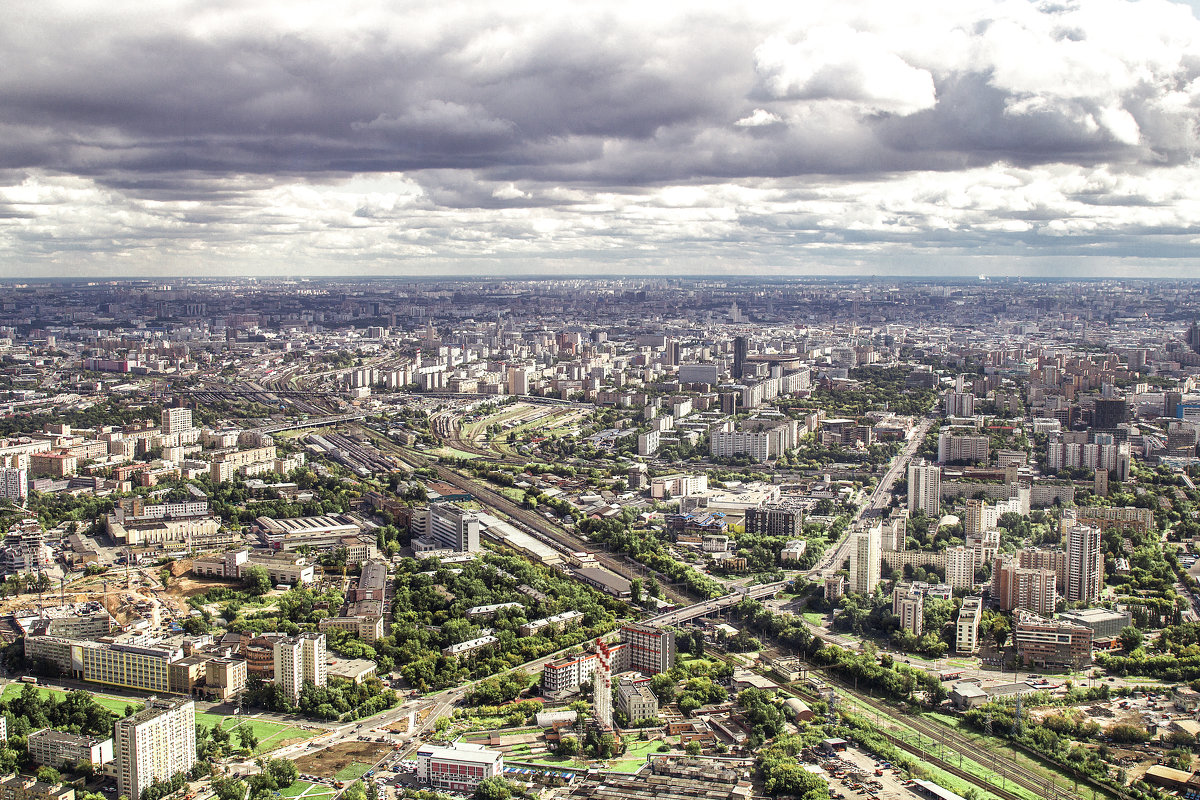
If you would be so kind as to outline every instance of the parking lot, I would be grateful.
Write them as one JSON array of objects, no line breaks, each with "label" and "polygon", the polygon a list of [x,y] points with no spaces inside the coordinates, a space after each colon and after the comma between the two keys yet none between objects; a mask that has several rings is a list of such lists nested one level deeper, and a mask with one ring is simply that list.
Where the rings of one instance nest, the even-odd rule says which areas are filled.
[{"label": "parking lot", "polygon": [[910,800],[916,795],[905,786],[910,782],[902,771],[858,748],[850,746],[832,755],[814,750],[806,750],[803,759],[808,764],[817,765],[830,785],[830,796],[836,800],[856,800],[860,798],[870,798],[874,800]]}]

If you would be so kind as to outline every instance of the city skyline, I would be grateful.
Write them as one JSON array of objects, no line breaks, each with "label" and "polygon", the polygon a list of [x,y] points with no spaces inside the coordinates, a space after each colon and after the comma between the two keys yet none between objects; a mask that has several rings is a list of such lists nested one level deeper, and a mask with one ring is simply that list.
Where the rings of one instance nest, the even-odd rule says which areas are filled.
[{"label": "city skyline", "polygon": [[169,4],[151,18],[130,3],[62,2],[16,3],[0,11],[2,52],[9,53],[0,90],[0,277],[280,276],[731,275],[792,276],[1192,277],[1200,227],[1200,68],[1190,56],[1200,40],[1195,4],[1106,0],[1074,6],[1007,2],[925,3],[908,9],[875,2],[807,5],[802,11],[692,3],[661,6],[603,3],[427,6],[363,3],[331,11],[319,4]]}]

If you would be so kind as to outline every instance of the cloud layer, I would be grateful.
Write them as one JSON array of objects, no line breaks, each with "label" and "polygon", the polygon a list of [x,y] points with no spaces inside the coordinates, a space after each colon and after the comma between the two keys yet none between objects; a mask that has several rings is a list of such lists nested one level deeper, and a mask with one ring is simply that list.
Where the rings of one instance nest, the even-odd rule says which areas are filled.
[{"label": "cloud layer", "polygon": [[856,269],[921,271],[921,259],[969,272],[1069,258],[1076,264],[1136,262],[1169,272],[1196,255],[1200,240],[1200,26],[1190,8],[1161,0],[1065,2],[821,2],[793,4],[786,15],[722,3],[349,3],[161,2],[149,14],[141,3],[19,0],[0,9],[0,271],[10,274],[225,271],[616,270]]}]

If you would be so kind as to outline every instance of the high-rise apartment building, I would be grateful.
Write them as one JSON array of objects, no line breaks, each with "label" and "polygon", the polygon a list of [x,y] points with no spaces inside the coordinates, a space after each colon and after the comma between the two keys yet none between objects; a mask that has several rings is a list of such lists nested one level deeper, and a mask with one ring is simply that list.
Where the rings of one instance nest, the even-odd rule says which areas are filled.
[{"label": "high-rise apartment building", "polygon": [[167,408],[162,410],[160,418],[162,433],[169,436],[193,430],[192,410],[185,408]]},{"label": "high-rise apartment building", "polygon": [[920,591],[914,591],[911,584],[897,583],[893,598],[893,613],[899,617],[901,627],[919,638],[923,633],[923,619],[925,594]]},{"label": "high-rise apartment building", "polygon": [[1066,554],[1066,576],[1065,595],[1068,602],[1095,602],[1099,598],[1103,583],[1103,554],[1100,529],[1084,525],[1077,524],[1068,527],[1064,535],[1064,543]]},{"label": "high-rise apartment building", "polygon": [[871,594],[881,579],[882,553],[882,527],[878,525],[865,527],[854,533],[850,554],[850,593]]},{"label": "high-rise apartment building", "polygon": [[965,536],[981,533],[983,529],[984,501],[981,499],[973,498],[966,500],[966,505],[963,520],[963,531]]},{"label": "high-rise apartment building", "polygon": [[10,500],[15,503],[21,503],[26,499],[28,492],[28,471],[22,468],[0,467],[0,499]]},{"label": "high-rise apartment building", "polygon": [[957,417],[974,417],[976,399],[973,393],[958,391],[948,391],[944,396],[943,405],[946,416]]},{"label": "high-rise apartment building", "polygon": [[888,552],[903,552],[906,548],[907,530],[910,516],[908,509],[900,509],[895,512],[883,524],[883,551]]},{"label": "high-rise apartment building", "polygon": [[941,483],[941,470],[938,466],[921,463],[910,463],[908,470],[908,504],[911,511],[919,510],[931,517],[937,517],[940,513]]},{"label": "high-rise apartment building", "polygon": [[1063,550],[1055,548],[1030,548],[1018,551],[1016,555],[1022,568],[1032,569],[1053,570],[1056,576],[1056,584],[1060,592],[1065,592],[1067,579],[1067,556]]},{"label": "high-rise apartment building", "polygon": [[507,376],[508,384],[508,391],[510,395],[528,395],[530,391],[530,371],[524,367],[509,367]]},{"label": "high-rise apartment building", "polygon": [[1150,531],[1155,525],[1154,513],[1150,508],[1130,507],[1082,506],[1064,511],[1060,528],[1065,537],[1067,527],[1077,522],[1099,528],[1103,531],[1113,528],[1128,528],[1143,533]]},{"label": "high-rise apartment building", "polygon": [[956,652],[962,654],[974,653],[979,647],[978,635],[982,612],[982,597],[968,596],[963,599],[956,625]]},{"label": "high-rise apartment building", "polygon": [[155,698],[151,697],[142,711],[117,721],[114,727],[114,746],[119,795],[130,798],[140,798],[144,790],[157,780],[166,781],[176,774],[190,770],[196,764],[195,711],[194,701],[186,698]]},{"label": "high-rise apartment building", "polygon": [[627,659],[627,668],[651,675],[666,672],[674,668],[676,651],[674,635],[670,630],[639,623],[630,623],[623,626],[620,631],[621,641],[625,646],[626,654],[622,660]]},{"label": "high-rise apartment building", "polygon": [[774,504],[745,510],[745,532],[772,536],[781,536],[792,538],[802,535],[804,514],[803,508],[797,505]]},{"label": "high-rise apartment building", "polygon": [[971,589],[974,585],[974,578],[976,566],[976,551],[960,545],[946,549],[946,582],[954,589]]},{"label": "high-rise apartment building", "polygon": [[986,435],[964,434],[955,434],[948,430],[944,430],[939,434],[938,447],[938,461],[943,464],[953,462],[988,462],[990,442]]},{"label": "high-rise apartment building", "polygon": [[298,701],[303,687],[307,682],[319,687],[327,685],[326,642],[324,633],[305,632],[293,637],[286,637],[277,641],[274,646],[275,681],[293,702]]},{"label": "high-rise apartment building", "polygon": [[1019,562],[1010,556],[1000,556],[995,563],[992,580],[991,595],[1002,610],[1023,609],[1044,615],[1053,615],[1057,601],[1057,577],[1054,571],[1050,570],[1023,568],[1019,566]]}]

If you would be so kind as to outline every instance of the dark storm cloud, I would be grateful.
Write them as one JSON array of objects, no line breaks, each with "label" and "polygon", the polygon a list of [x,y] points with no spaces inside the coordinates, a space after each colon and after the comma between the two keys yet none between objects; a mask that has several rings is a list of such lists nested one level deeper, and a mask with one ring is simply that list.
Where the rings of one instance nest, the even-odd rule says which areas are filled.
[{"label": "dark storm cloud", "polygon": [[[780,38],[762,21],[686,13],[664,20],[641,20],[626,7],[549,14],[499,23],[485,14],[461,15],[426,37],[404,35],[407,19],[438,12],[414,6],[380,18],[381,27],[349,25],[343,29],[264,30],[239,17],[197,31],[188,18],[203,17],[202,6],[185,4],[157,25],[95,10],[79,16],[63,3],[27,8],[20,23],[0,31],[0,125],[11,134],[0,139],[0,167],[45,168],[104,177],[129,172],[307,173],[439,169],[492,169],[508,180],[526,169],[546,180],[635,182],[951,168],[1005,159],[1019,163],[1180,160],[1196,151],[1196,99],[1172,111],[1157,103],[1167,91],[1184,91],[1200,74],[1194,55],[1179,59],[1172,74],[1114,89],[1117,97],[1063,97],[1015,114],[1011,102],[1033,95],[996,81],[997,61],[1023,55],[1003,52],[958,63],[924,65],[869,33],[836,26]],[[1109,100],[1140,124],[1143,143],[1120,142],[1096,120]],[[782,122],[765,130],[732,126],[754,104],[768,104]],[[1048,48],[1080,44],[1048,30],[1039,43]]]},{"label": "dark storm cloud", "polygon": [[0,8],[0,268],[17,269],[30,260],[53,267],[154,252],[193,265],[218,257],[232,269],[319,269],[331,256],[382,267],[405,260],[536,259],[555,264],[637,253],[636,263],[671,263],[673,258],[732,264],[740,255],[786,267],[824,259],[869,259],[902,252],[1005,253],[1184,253],[1200,239],[1200,166],[1200,27],[1188,9],[1160,0],[1041,4],[1010,0],[934,0],[914,5],[871,0],[775,5],[619,3],[286,3],[166,0],[152,7],[124,2],[14,0]]}]

